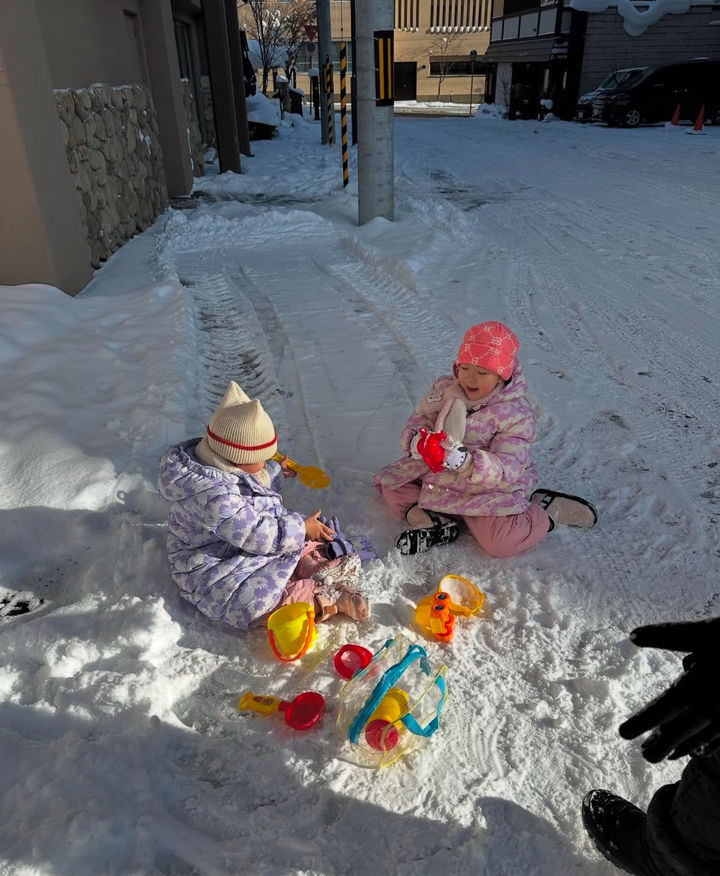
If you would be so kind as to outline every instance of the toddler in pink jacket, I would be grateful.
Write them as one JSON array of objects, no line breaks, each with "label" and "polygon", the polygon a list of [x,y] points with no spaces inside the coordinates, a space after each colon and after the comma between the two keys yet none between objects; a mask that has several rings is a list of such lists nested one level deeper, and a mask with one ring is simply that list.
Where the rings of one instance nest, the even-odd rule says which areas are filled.
[{"label": "toddler in pink jacket", "polygon": [[393,512],[404,519],[409,526],[396,543],[402,553],[411,554],[453,541],[459,534],[458,519],[462,519],[483,549],[494,557],[511,557],[536,545],[558,522],[587,528],[596,522],[596,512],[586,500],[549,490],[532,491],[538,478],[529,454],[535,435],[535,418],[527,397],[527,385],[516,355],[520,343],[511,330],[501,323],[493,321],[472,326],[464,335],[450,375],[438,377],[401,430],[401,444],[406,456],[382,468],[373,478],[373,484]]}]

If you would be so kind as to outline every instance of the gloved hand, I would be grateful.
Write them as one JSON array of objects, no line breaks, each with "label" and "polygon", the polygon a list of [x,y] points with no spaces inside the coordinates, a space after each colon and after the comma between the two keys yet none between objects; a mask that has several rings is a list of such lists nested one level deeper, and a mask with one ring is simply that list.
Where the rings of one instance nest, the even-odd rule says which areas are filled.
[{"label": "gloved hand", "polygon": [[429,432],[422,426],[410,442],[410,455],[414,458],[418,459],[422,458],[433,472],[438,472],[443,470],[458,471],[466,461],[469,455],[468,451],[459,441],[447,436],[443,431]]},{"label": "gloved hand", "polygon": [[352,536],[351,541],[355,551],[363,562],[373,559],[377,557],[375,550],[371,542],[363,535],[356,536]]},{"label": "gloved hand", "polygon": [[432,472],[440,472],[443,468],[443,463],[444,451],[439,442],[446,437],[444,432],[430,432],[422,426],[410,442],[410,455],[416,459],[423,459]]},{"label": "gloved hand", "polygon": [[459,441],[449,436],[440,441],[440,446],[444,449],[443,466],[446,470],[455,471],[461,469],[468,459],[469,453],[467,448]]},{"label": "gloved hand", "polygon": [[637,646],[660,648],[688,653],[683,660],[684,671],[661,695],[620,725],[619,732],[624,739],[632,739],[647,731],[653,730],[641,746],[643,757],[653,763],[667,759],[676,759],[688,754],[706,755],[720,746],[720,686],[718,682],[718,661],[720,657],[720,618],[704,621],[671,623],[643,626],[631,631],[630,638]]},{"label": "gloved hand", "polygon": [[354,553],[355,549],[351,541],[341,533],[336,532],[335,536],[331,541],[326,544],[325,548],[328,559],[334,559],[349,554]]},{"label": "gloved hand", "polygon": [[325,544],[325,551],[328,559],[334,559],[356,551],[351,541],[341,532],[338,517],[327,518],[322,515],[318,519],[331,528],[334,532],[333,538]]},{"label": "gloved hand", "polygon": [[336,534],[340,531],[340,527],[337,515],[331,518],[330,518],[322,514],[320,514],[318,518],[322,523],[334,530]]},{"label": "gloved hand", "polygon": [[408,451],[409,456],[415,459],[422,459],[423,457],[418,448],[418,444],[421,440],[423,436],[421,433],[426,433],[426,430],[422,429],[414,434],[410,441]]}]

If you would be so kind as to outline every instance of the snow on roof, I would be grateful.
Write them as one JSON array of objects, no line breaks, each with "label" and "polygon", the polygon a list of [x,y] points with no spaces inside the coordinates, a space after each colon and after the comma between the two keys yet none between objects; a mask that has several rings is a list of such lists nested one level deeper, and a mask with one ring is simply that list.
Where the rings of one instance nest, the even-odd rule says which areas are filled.
[{"label": "snow on roof", "polygon": [[642,34],[652,25],[656,23],[666,14],[681,14],[687,12],[691,6],[704,5],[712,5],[712,0],[567,0],[566,7],[573,8],[580,11],[595,13],[604,12],[608,7],[616,6],[618,13],[624,20],[624,30],[632,36],[638,36]]},{"label": "snow on roof", "polygon": [[[269,55],[270,67],[284,67],[287,56],[287,50],[285,46],[269,47]],[[254,69],[260,69],[263,65],[259,42],[254,39],[248,39],[248,54]]]}]

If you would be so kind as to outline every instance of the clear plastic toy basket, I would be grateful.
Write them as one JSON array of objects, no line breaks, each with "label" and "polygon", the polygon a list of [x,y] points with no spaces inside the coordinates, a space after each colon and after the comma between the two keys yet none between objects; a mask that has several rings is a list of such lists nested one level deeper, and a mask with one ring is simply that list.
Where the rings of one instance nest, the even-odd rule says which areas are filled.
[{"label": "clear plastic toy basket", "polygon": [[342,688],[336,726],[348,741],[351,758],[364,765],[379,767],[387,766],[406,753],[429,739],[438,729],[440,713],[447,698],[444,664],[436,670],[430,666],[425,649],[421,645],[411,644],[400,634],[383,644],[366,667],[357,671]]}]

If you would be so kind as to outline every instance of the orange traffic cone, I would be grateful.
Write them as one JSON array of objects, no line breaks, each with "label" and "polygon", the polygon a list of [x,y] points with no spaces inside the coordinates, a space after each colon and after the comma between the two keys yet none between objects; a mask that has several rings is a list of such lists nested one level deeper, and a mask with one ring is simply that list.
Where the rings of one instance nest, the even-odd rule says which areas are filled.
[{"label": "orange traffic cone", "polygon": [[696,121],[694,125],[693,130],[700,133],[703,129],[704,113],[704,105],[702,105],[699,111]]},{"label": "orange traffic cone", "polygon": [[671,120],[670,124],[674,126],[678,126],[680,110],[680,104],[677,104]]}]

